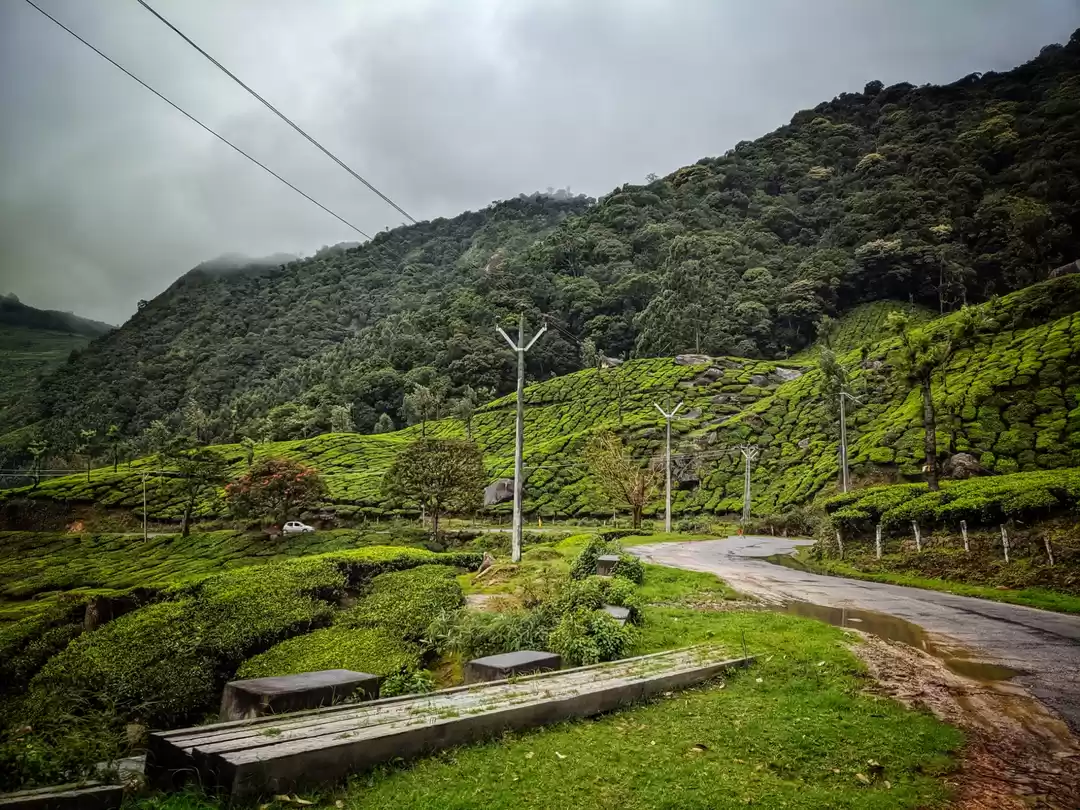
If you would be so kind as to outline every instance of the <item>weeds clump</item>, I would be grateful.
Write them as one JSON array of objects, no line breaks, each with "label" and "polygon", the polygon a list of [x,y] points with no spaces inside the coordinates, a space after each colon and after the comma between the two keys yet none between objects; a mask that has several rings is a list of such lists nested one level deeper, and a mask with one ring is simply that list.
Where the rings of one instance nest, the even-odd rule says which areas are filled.
[{"label": "weeds clump", "polygon": [[637,557],[624,552],[616,540],[606,540],[598,535],[592,535],[571,566],[570,571],[571,578],[582,579],[595,574],[598,557],[606,555],[617,555],[619,559],[613,571],[613,575],[625,578],[636,584],[641,584],[644,578],[644,569]]}]

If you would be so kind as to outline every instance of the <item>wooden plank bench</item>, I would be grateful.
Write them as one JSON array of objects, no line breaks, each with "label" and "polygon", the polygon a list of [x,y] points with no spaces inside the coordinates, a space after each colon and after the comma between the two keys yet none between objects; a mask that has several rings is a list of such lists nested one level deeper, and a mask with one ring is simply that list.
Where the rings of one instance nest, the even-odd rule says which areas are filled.
[{"label": "wooden plank bench", "polygon": [[333,781],[352,773],[396,758],[408,758],[444,748],[480,740],[510,729],[520,729],[603,713],[654,695],[706,681],[731,668],[748,665],[753,658],[726,659],[714,647],[695,647],[584,667],[448,689],[424,695],[415,695],[150,734],[147,756],[148,782],[166,789],[191,781],[234,797],[290,792],[300,787]]}]

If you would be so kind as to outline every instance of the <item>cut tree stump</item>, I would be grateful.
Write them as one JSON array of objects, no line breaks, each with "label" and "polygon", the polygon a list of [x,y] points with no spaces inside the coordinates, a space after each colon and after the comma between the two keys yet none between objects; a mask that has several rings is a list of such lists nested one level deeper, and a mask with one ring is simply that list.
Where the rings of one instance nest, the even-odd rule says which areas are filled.
[{"label": "cut tree stump", "polygon": [[234,681],[227,684],[223,693],[219,716],[222,721],[247,719],[270,714],[281,714],[332,705],[350,699],[370,700],[378,697],[380,677],[367,673],[338,669],[303,673],[294,675]]},{"label": "cut tree stump", "polygon": [[469,684],[502,680],[514,676],[557,670],[561,668],[561,656],[549,652],[525,650],[475,659],[467,662],[464,669],[464,682]]},{"label": "cut tree stump", "polygon": [[726,659],[716,646],[701,646],[590,666],[526,676],[513,681],[488,682],[434,692],[324,708],[297,713],[149,734],[146,777],[152,786],[169,789],[190,781],[233,798],[286,793],[331,782],[391,760],[414,758],[427,753],[496,736],[508,730],[529,728],[607,712],[654,696],[707,681],[732,668],[747,666],[754,658]]}]

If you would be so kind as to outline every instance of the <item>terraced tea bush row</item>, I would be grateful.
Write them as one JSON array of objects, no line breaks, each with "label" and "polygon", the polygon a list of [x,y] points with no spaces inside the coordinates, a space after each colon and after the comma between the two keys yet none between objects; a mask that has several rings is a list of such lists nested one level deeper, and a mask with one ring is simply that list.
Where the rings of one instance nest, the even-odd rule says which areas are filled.
[{"label": "terraced tea bush row", "polygon": [[1080,505],[1080,469],[1043,471],[943,482],[941,491],[929,493],[923,485],[912,484],[872,487],[825,500],[825,509],[832,522],[852,534],[867,535],[880,522],[887,530],[908,532],[911,521],[917,521],[927,532],[936,526],[957,532],[962,519],[971,527],[997,525],[1013,519],[1031,522],[1065,514],[1075,515]]}]

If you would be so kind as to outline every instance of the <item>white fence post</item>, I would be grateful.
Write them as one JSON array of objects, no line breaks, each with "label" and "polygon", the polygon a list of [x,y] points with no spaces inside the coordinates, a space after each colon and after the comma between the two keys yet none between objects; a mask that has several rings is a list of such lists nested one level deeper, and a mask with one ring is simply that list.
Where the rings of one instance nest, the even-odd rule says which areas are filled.
[{"label": "white fence post", "polygon": [[882,525],[879,523],[876,527],[875,547],[876,553],[876,557],[879,561],[882,557],[883,552],[882,533]]},{"label": "white fence post", "polygon": [[965,554],[970,552],[969,546],[968,531],[966,520],[961,520],[960,525],[962,535],[963,539],[963,543]]},{"label": "white fence post", "polygon": [[917,522],[913,520],[912,523],[913,530],[916,543],[917,552],[921,553],[922,549],[921,534],[919,526]]},{"label": "white fence post", "polygon": [[1044,536],[1044,543],[1049,563],[1052,567],[1054,564],[1054,559],[1051,546],[1050,538],[1047,532]]},{"label": "white fence post", "polygon": [[844,555],[844,550],[842,532],[840,528],[836,528],[836,538],[838,546],[840,559],[843,559]]},{"label": "white fence post", "polygon": [[1010,548],[1008,535],[1005,527],[1003,524],[1000,526],[1005,563],[1009,563],[1009,552]]}]

